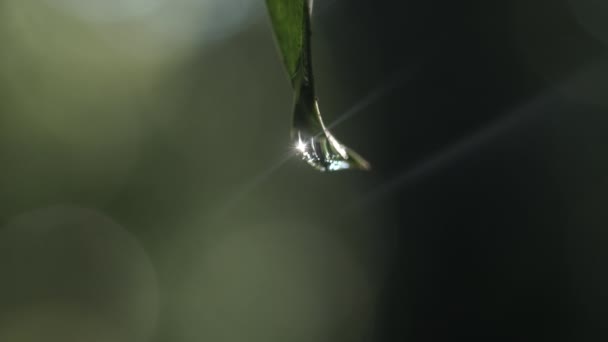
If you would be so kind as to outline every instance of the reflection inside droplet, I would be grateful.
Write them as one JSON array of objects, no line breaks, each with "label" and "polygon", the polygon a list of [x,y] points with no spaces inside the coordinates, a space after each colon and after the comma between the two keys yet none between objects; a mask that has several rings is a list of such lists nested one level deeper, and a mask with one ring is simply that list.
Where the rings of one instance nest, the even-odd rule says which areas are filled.
[{"label": "reflection inside droplet", "polygon": [[[313,107],[314,111],[312,120],[298,120],[294,121],[294,127],[292,132],[296,153],[311,166],[320,171],[337,171],[350,169],[369,170],[370,164],[358,154],[338,141],[325,126],[320,115],[317,101],[315,99]],[[315,128],[320,128],[320,132],[315,132]],[[296,106],[296,117],[298,114],[298,106]]]},{"label": "reflection inside droplet", "polygon": [[297,131],[297,135],[296,150],[303,160],[316,169],[320,171],[336,171],[350,169],[360,169],[365,170],[369,169],[369,164],[353,151],[347,148],[340,143],[327,131],[322,135],[318,137],[303,137],[302,131]]}]

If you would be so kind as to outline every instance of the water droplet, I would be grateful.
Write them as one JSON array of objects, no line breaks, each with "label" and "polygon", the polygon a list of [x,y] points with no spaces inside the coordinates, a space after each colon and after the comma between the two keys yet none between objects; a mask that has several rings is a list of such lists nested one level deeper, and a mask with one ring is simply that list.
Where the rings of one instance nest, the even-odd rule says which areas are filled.
[{"label": "water droplet", "polygon": [[[353,150],[347,147],[337,140],[325,126],[322,120],[318,106],[318,102],[314,99],[313,111],[308,114],[299,111],[300,106],[296,105],[294,125],[292,132],[292,137],[296,152],[304,161],[314,168],[320,171],[337,171],[350,169],[369,170],[370,166],[369,163]],[[307,117],[299,119],[301,115],[306,115]]]}]

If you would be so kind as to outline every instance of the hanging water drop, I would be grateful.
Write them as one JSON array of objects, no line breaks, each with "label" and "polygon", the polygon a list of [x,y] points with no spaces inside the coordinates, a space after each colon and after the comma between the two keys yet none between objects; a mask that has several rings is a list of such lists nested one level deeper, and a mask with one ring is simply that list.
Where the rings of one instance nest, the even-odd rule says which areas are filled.
[{"label": "hanging water drop", "polygon": [[282,59],[289,74],[294,92],[294,104],[292,135],[292,142],[297,154],[312,167],[320,171],[336,171],[350,169],[368,170],[370,166],[368,162],[358,154],[338,141],[324,124],[315,93],[314,80],[312,68],[310,18],[312,6],[312,0],[266,0]]},{"label": "hanging water drop", "polygon": [[296,120],[298,116],[297,108],[292,131],[292,138],[297,154],[312,167],[320,171],[336,171],[350,169],[355,169],[368,170],[370,167],[369,163],[356,153],[338,141],[325,126],[320,115],[318,108],[318,104],[315,100],[314,105],[315,118],[311,118],[312,122]]}]

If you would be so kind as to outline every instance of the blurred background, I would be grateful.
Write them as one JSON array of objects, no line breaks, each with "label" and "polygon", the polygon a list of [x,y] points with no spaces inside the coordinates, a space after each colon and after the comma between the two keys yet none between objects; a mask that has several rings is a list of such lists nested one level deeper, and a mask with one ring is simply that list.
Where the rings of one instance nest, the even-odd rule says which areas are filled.
[{"label": "blurred background", "polygon": [[292,93],[278,56],[263,0],[0,0],[0,342],[58,341],[171,341],[258,342],[452,341],[457,339],[503,341],[600,341],[608,339],[608,173],[608,2],[594,0],[410,1],[315,0],[313,52],[321,108],[327,122],[340,120],[333,130],[338,138],[370,160],[373,171],[321,174],[295,158],[289,141]]}]

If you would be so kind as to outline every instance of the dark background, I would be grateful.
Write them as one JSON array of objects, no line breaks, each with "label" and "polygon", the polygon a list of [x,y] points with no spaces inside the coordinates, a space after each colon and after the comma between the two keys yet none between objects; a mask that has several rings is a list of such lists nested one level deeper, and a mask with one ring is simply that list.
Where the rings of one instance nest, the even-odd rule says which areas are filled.
[{"label": "dark background", "polygon": [[[381,73],[424,62],[413,78],[377,104],[354,125],[358,137],[371,136],[361,152],[374,157],[380,191],[369,190],[376,198],[361,202],[361,216],[372,206],[389,206],[392,223],[383,229],[380,243],[389,260],[376,329],[377,340],[422,341],[461,340],[524,341],[598,341],[607,339],[606,227],[607,103],[605,24],[603,37],[589,33],[566,1],[423,1],[382,2],[355,1],[330,15],[350,17],[352,31],[365,30],[363,41],[348,43],[378,53],[377,60],[363,53],[355,67],[362,69],[372,59]],[[597,18],[607,18],[606,6],[574,1],[569,4],[596,12]],[[319,25],[338,37],[345,29],[332,26],[330,19]]]},{"label": "dark background", "polygon": [[[237,29],[216,29],[159,39],[183,17],[155,31],[146,20],[92,23],[35,1],[0,0],[0,222],[3,226],[0,237],[0,341],[283,341],[602,341],[608,339],[607,204],[608,140],[608,6],[591,0],[411,1],[316,0],[313,22],[313,53],[321,109],[327,122],[345,119],[333,129],[337,137],[370,160],[373,171],[321,174],[294,158],[288,160],[291,99],[289,85],[277,55],[263,1],[235,1],[235,7],[201,16],[192,26],[227,22],[236,11],[244,11]],[[161,10],[155,20],[169,17]]]}]

